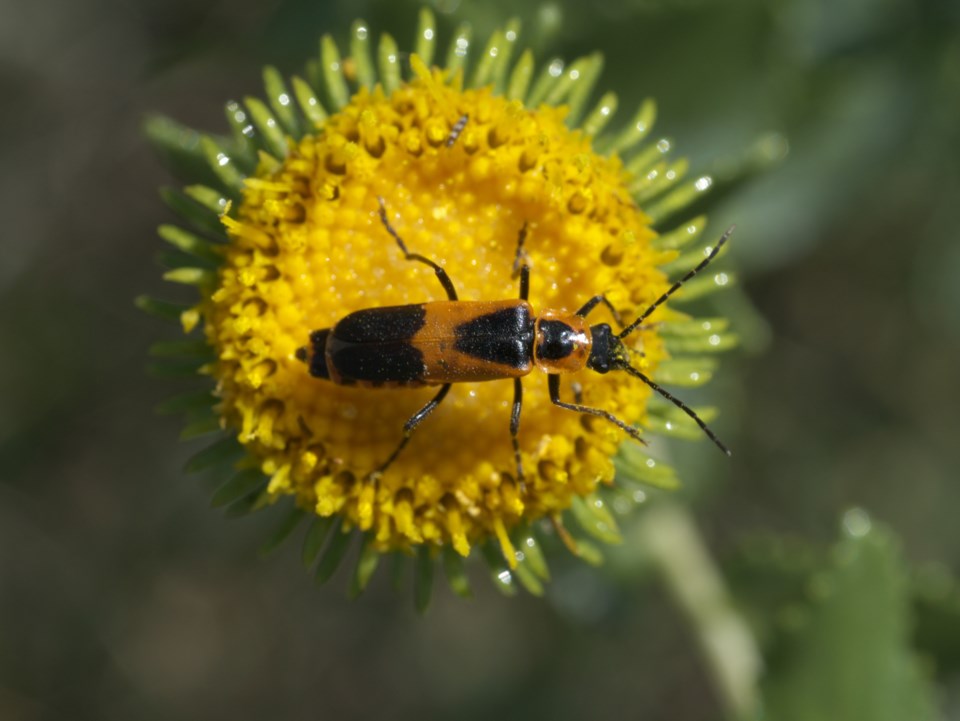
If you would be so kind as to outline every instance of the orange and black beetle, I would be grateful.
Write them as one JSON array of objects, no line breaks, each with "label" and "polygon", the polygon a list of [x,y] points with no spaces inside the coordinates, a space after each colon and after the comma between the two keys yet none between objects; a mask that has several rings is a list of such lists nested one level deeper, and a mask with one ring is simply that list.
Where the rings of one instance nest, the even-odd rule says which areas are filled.
[{"label": "orange and black beetle", "polygon": [[414,430],[443,401],[453,383],[514,379],[514,398],[510,427],[519,481],[523,479],[518,437],[522,398],[521,378],[536,367],[547,374],[551,401],[559,407],[607,419],[641,443],[645,443],[638,430],[604,410],[560,400],[560,375],[588,368],[599,373],[620,370],[638,378],[690,416],[725,454],[731,452],[690,408],[629,363],[629,353],[623,342],[662,303],[713,260],[734,229],[727,230],[707,257],[655,301],[629,325],[616,334],[606,322],[588,327],[585,317],[602,302],[621,325],[619,315],[604,295],[595,295],[573,314],[547,309],[536,315],[528,301],[529,269],[523,250],[527,227],[520,230],[514,267],[520,278],[518,300],[461,301],[445,269],[424,256],[409,252],[404,241],[389,223],[382,197],[378,199],[381,223],[398,244],[406,259],[426,264],[434,270],[447,295],[447,301],[365,309],[350,313],[332,327],[311,332],[309,345],[298,349],[296,357],[308,364],[310,375],[340,384],[367,387],[396,387],[441,386],[437,394],[405,423],[402,441],[375,473],[382,473],[406,446]]}]

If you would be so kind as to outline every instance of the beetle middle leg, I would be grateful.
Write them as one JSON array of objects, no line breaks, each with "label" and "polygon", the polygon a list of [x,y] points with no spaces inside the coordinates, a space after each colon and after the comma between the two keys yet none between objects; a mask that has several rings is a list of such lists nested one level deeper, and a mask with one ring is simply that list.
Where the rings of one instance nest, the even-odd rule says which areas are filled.
[{"label": "beetle middle leg", "polygon": [[429,416],[444,399],[450,389],[452,384],[447,383],[443,385],[435,396],[406,422],[403,428],[404,434],[402,439],[395,449],[387,459],[374,473],[376,476],[382,474],[393,462],[399,455],[408,443],[413,433],[420,424],[423,421]]},{"label": "beetle middle leg", "polygon": [[[522,404],[522,384],[520,378],[514,378],[514,396],[510,424],[510,431],[516,466],[518,483],[524,488],[524,475],[518,437]],[[527,234],[527,225],[525,222],[518,233],[517,248],[513,265],[513,273],[515,278],[519,274],[519,300],[528,301],[529,291],[530,267],[524,250],[524,246]]]},{"label": "beetle middle leg", "polygon": [[513,270],[512,277],[520,277],[520,282],[519,299],[527,302],[529,293],[529,274],[530,270],[529,263],[524,247],[528,231],[527,224],[525,221],[518,234],[516,251],[513,263]]},{"label": "beetle middle leg", "polygon": [[548,374],[548,386],[551,402],[562,408],[580,413],[603,418],[617,426],[642,445],[648,445],[638,430],[619,419],[610,412],[576,403],[566,403],[560,399],[560,374]]},{"label": "beetle middle leg", "polygon": [[458,300],[457,293],[451,279],[443,268],[433,261],[422,255],[410,252],[399,233],[392,227],[387,217],[384,199],[378,195],[379,212],[380,220],[390,235],[394,238],[406,259],[426,264],[434,270],[439,281],[447,294],[449,300],[454,301]]}]

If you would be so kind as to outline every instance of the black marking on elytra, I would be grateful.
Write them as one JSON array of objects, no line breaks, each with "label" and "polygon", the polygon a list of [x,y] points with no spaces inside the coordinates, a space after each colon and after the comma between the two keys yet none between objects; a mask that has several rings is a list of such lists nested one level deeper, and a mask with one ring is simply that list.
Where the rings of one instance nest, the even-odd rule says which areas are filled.
[{"label": "black marking on elytra", "polygon": [[362,309],[346,316],[333,328],[333,335],[339,342],[353,344],[381,344],[393,341],[409,341],[424,327],[426,315],[423,305],[406,305],[389,307]]},{"label": "black marking on elytra", "polygon": [[346,316],[334,327],[325,343],[329,361],[343,380],[371,383],[409,383],[422,380],[425,368],[421,351],[409,342],[425,325],[426,311],[421,304],[359,310]]},{"label": "black marking on elytra", "polygon": [[526,304],[519,304],[479,316],[464,323],[456,328],[454,349],[459,352],[481,360],[518,369],[528,368],[531,364],[531,354],[534,332],[534,321]]},{"label": "black marking on elytra", "polygon": [[555,320],[541,320],[539,328],[544,340],[537,345],[537,357],[547,361],[559,360],[569,357],[574,351],[576,347],[576,333],[572,327],[563,321]]},{"label": "black marking on elytra", "polygon": [[[331,330],[330,328],[313,331],[310,335],[311,352],[309,355],[310,360],[309,373],[315,377],[328,379],[330,377],[326,359],[326,344]],[[306,360],[306,353],[304,353],[302,360]],[[300,354],[298,350],[298,358]]]},{"label": "black marking on elytra", "polygon": [[422,352],[408,342],[394,342],[375,344],[364,344],[346,343],[334,336],[329,342],[328,349],[331,362],[344,379],[373,384],[384,383],[402,384],[420,381],[424,378],[425,368]]}]

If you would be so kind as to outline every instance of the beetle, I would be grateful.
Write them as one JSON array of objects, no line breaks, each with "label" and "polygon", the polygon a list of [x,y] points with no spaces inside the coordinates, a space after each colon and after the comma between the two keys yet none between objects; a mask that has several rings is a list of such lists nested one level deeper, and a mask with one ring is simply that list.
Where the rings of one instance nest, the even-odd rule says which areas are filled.
[{"label": "beetle", "polygon": [[[524,248],[527,232],[526,224],[519,230],[513,274],[519,276],[519,298],[487,301],[461,301],[450,278],[442,267],[425,256],[410,252],[400,234],[390,225],[383,198],[379,196],[379,219],[408,261],[423,263],[434,271],[449,300],[363,309],[348,314],[333,326],[311,332],[308,345],[299,348],[295,356],[306,364],[311,376],[341,385],[372,388],[440,386],[438,393],[405,423],[399,445],[373,474],[381,475],[404,449],[416,428],[439,406],[454,383],[514,379],[514,398],[509,426],[519,481],[524,479],[518,438],[522,401],[521,378],[537,368],[547,374],[550,402],[565,409],[602,418],[617,426],[641,444],[647,445],[638,430],[605,410],[583,405],[576,390],[573,404],[560,399],[560,376],[587,368],[601,374],[620,370],[637,377],[693,419],[719,449],[729,456],[731,452],[693,410],[630,363],[629,350],[623,341],[679,288],[713,261],[735,228],[728,229],[705,258],[624,328],[617,310],[603,294],[595,295],[574,313],[548,309],[536,314],[528,301],[530,272]],[[586,317],[602,303],[622,328],[617,334],[607,322],[588,326]]]}]

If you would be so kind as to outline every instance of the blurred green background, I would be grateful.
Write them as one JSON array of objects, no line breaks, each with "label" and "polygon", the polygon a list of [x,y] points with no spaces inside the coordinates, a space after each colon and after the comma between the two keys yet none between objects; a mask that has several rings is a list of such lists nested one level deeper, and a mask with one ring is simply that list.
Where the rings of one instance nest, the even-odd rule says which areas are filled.
[{"label": "blurred green background", "polygon": [[[629,718],[681,721],[722,718],[724,711],[694,630],[645,561],[642,544],[628,542],[601,571],[572,561],[556,563],[546,599],[501,597],[477,572],[475,600],[464,602],[439,588],[425,618],[380,574],[360,602],[344,600],[343,581],[318,589],[303,571],[295,542],[261,562],[255,552],[274,517],[227,522],[208,507],[209,488],[181,471],[198,446],[178,442],[179,423],[150,410],[182,385],[144,377],[146,347],[174,332],[133,309],[137,294],[169,295],[152,261],[160,247],[154,227],[172,219],[155,190],[173,181],[142,138],[144,114],[158,110],[194,127],[223,133],[223,101],[260,92],[260,67],[267,62],[296,73],[324,31],[343,41],[355,16],[411,47],[419,4],[409,1],[49,1],[0,5],[0,720],[78,719]],[[559,1],[543,3],[444,1],[434,4],[444,45],[457,22],[469,20],[480,40],[512,15],[523,19],[522,41],[543,61],[602,49],[607,61],[600,85],[619,93],[622,121],[644,96],[658,99],[657,135],[671,136],[696,169],[724,177],[767,132],[782,133],[791,149],[782,163],[738,183],[720,184],[710,207],[711,232],[737,222],[732,254],[753,309],[733,295],[717,302],[743,329],[744,347],[726,357],[716,381],[699,396],[723,409],[716,428],[736,452],[729,463],[707,444],[675,444],[669,449],[686,483],[676,499],[690,509],[764,655],[763,692],[767,719],[960,719],[960,604],[953,574],[960,566],[960,209],[960,4],[946,0]],[[870,513],[872,532],[841,535],[841,517],[853,506]],[[845,516],[855,532],[865,516]]]}]

